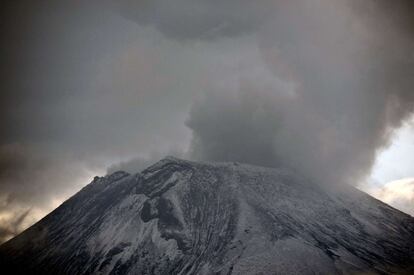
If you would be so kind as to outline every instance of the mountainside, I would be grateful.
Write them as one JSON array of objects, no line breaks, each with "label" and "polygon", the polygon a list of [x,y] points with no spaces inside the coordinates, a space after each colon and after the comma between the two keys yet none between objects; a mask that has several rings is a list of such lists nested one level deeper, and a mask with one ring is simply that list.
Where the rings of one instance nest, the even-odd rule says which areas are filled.
[{"label": "mountainside", "polygon": [[414,271],[414,218],[402,213],[356,189],[349,187],[333,192],[312,184],[287,170],[265,168],[233,163],[200,163],[167,158],[133,176],[121,171],[105,177],[97,177],[88,185],[39,222],[0,247],[0,270],[48,274],[265,274],[370,274],[409,273]]}]

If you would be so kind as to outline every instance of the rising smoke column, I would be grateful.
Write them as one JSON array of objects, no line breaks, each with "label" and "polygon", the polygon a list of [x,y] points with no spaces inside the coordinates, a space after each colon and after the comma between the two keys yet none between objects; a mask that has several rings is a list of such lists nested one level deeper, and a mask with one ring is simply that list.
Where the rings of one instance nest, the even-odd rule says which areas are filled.
[{"label": "rising smoke column", "polygon": [[316,1],[210,1],[206,0],[192,1],[183,0],[175,1],[173,8],[169,1],[127,2],[129,8],[134,7],[137,12],[127,14],[140,24],[151,25],[168,37],[187,44],[193,41],[216,41],[246,36],[254,37],[256,43],[251,50],[260,52],[251,63],[277,80],[275,84],[263,86],[269,76],[250,75],[248,71],[224,74],[222,78],[233,77],[238,79],[237,88],[212,89],[205,92],[205,96],[194,104],[186,123],[193,133],[193,140],[190,150],[191,157],[196,159],[238,161],[268,166],[286,165],[294,168],[310,178],[327,183],[356,183],[369,173],[378,152],[388,144],[393,133],[412,113],[414,105],[414,88],[413,20],[411,15],[414,10],[410,1]]}]

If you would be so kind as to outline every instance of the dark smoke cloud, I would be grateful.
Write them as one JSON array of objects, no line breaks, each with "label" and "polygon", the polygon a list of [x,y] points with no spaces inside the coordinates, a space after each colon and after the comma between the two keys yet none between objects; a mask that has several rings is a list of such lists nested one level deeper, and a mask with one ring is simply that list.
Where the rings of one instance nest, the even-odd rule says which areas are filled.
[{"label": "dark smoke cloud", "polygon": [[386,5],[380,1],[367,1],[363,4],[349,1],[329,1],[281,2],[274,11],[274,16],[258,34],[259,46],[265,66],[272,72],[274,77],[295,84],[292,96],[287,97],[284,89],[278,86],[270,87],[264,94],[256,84],[264,81],[259,77],[248,81],[240,80],[237,96],[229,97],[220,93],[213,93],[194,106],[187,124],[193,131],[192,153],[195,158],[214,160],[233,160],[269,166],[287,165],[299,170],[303,174],[315,180],[327,183],[358,183],[363,177],[368,175],[379,150],[388,144],[393,133],[414,110],[414,88],[413,21],[408,15],[414,12],[413,5],[402,1]]},{"label": "dark smoke cloud", "polygon": [[[193,139],[189,154],[190,158],[213,160],[238,161],[269,166],[287,165],[316,180],[329,183],[358,182],[369,173],[379,151],[389,143],[393,133],[412,112],[414,103],[413,54],[414,5],[409,1],[398,0],[394,2],[377,0],[363,1],[246,1],[238,0],[216,1],[201,0],[157,1],[131,1],[121,1],[120,9],[122,13],[139,24],[152,26],[166,36],[182,42],[225,39],[253,35],[258,47],[253,44],[247,52],[247,56],[256,50],[260,53],[251,59],[250,70],[232,71],[219,68],[221,78],[230,80],[230,85],[209,85],[204,98],[195,103],[186,124],[193,131]],[[278,80],[268,85],[268,73]],[[237,56],[228,62],[238,63],[241,55]],[[263,74],[254,74],[255,66]],[[210,82],[217,82],[216,78],[211,76]]]},{"label": "dark smoke cloud", "polygon": [[151,162],[168,154],[186,158],[237,161],[269,166],[287,165],[316,180],[327,182],[356,182],[368,173],[379,149],[387,145],[394,131],[411,114],[413,103],[413,1],[359,0],[280,1],[276,0],[157,0],[85,1],[53,0],[35,1],[14,0],[5,2],[0,12],[1,64],[0,122],[4,130],[0,136],[0,216],[3,235],[14,234],[40,217],[39,208],[45,213],[86,184],[94,175],[117,170],[138,171]]},{"label": "dark smoke cloud", "polygon": [[260,27],[264,19],[272,15],[273,9],[274,1],[270,0],[260,0],[256,1],[244,0],[226,0],[222,1],[202,0],[177,0],[173,1],[163,0],[144,0],[142,1],[130,0],[117,1],[119,10],[127,17],[141,24],[154,26],[167,36],[180,40],[195,39],[212,39],[225,36],[232,37],[255,31]]},{"label": "dark smoke cloud", "polygon": [[0,123],[3,130],[0,135],[0,215],[2,227],[7,229],[20,212],[31,209],[23,224],[27,226],[44,215],[88,183],[96,175],[103,175],[109,165],[141,156],[146,157],[157,151],[168,152],[172,147],[181,150],[187,146],[191,135],[183,122],[190,107],[193,93],[203,82],[202,66],[195,66],[193,60],[200,65],[205,58],[198,58],[196,50],[183,49],[153,30],[141,27],[135,23],[122,17],[105,1],[88,1],[54,0],[34,1],[16,0],[3,3],[0,13],[0,60],[1,79],[0,84]]},{"label": "dark smoke cloud", "polygon": [[[174,62],[179,55],[169,58],[164,49],[172,46],[152,32],[139,29],[136,24],[122,18],[98,1],[31,1],[17,0],[4,2],[0,11],[0,46],[1,64],[0,123],[3,129],[0,136],[0,242],[14,235],[46,214],[89,182],[96,175],[103,174],[110,164],[142,154],[146,155],[154,149],[163,150],[173,147],[168,141],[179,143],[185,140],[185,127],[181,122],[188,108],[188,102],[174,99],[177,90],[186,94],[194,82],[179,83],[181,70],[175,70],[173,74],[157,73],[162,70],[173,71],[167,67],[185,68],[185,62]],[[18,225],[14,222],[28,209],[32,209]]]},{"label": "dark smoke cloud", "polygon": [[[24,202],[29,206],[33,204],[47,206],[50,202],[44,199],[44,197],[54,197],[58,198],[65,195],[65,193],[70,193],[75,189],[82,186],[76,186],[77,177],[87,174],[88,166],[81,162],[74,164],[80,160],[70,158],[70,157],[59,152],[54,155],[49,152],[46,153],[32,147],[16,143],[0,146],[0,193],[5,199],[0,207],[2,211],[5,204],[12,204],[18,202]],[[70,181],[66,175],[75,175],[72,181],[67,184],[60,184],[66,181]]]},{"label": "dark smoke cloud", "polygon": [[147,168],[161,159],[165,158],[167,156],[171,156],[179,158],[185,158],[185,153],[177,150],[168,150],[170,151],[153,152],[147,156],[142,157],[138,157],[128,160],[119,162],[121,163],[116,163],[108,167],[106,173],[109,175],[115,172],[120,171],[124,171],[133,174],[140,172],[146,168]]}]

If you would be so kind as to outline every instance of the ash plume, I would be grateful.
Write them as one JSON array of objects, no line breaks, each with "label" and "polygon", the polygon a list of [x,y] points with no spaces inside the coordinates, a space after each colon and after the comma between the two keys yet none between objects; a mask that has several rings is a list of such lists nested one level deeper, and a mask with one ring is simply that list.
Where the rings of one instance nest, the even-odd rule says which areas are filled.
[{"label": "ash plume", "polygon": [[96,175],[117,170],[136,172],[168,154],[195,160],[236,161],[274,167],[288,166],[317,182],[358,184],[368,175],[379,153],[391,143],[394,133],[412,114],[414,102],[414,3],[407,0],[309,0],[305,1],[261,0],[166,0],[42,1],[15,0],[6,2],[1,11],[2,48],[0,70],[2,74],[0,120],[5,129],[0,136],[0,213],[4,218],[4,236],[11,232],[14,214],[31,209],[24,221],[37,220],[77,191]]},{"label": "ash plume", "polygon": [[135,6],[136,14],[130,16],[140,24],[152,25],[162,33],[184,43],[193,40],[210,40],[203,34],[215,30],[214,26],[226,25],[214,34],[216,39],[231,39],[237,36],[253,36],[259,55],[250,63],[271,74],[273,78],[290,85],[271,84],[264,88],[265,76],[246,72],[225,72],[221,77],[237,79],[233,87],[216,88],[213,84],[203,98],[194,104],[186,124],[194,134],[189,156],[197,159],[238,161],[269,166],[287,165],[299,170],[312,179],[330,183],[357,182],[368,175],[378,152],[388,144],[393,133],[410,115],[414,108],[414,59],[413,4],[409,1],[265,1],[177,1],[171,10],[168,1],[159,0],[148,2],[128,1],[127,7]]}]

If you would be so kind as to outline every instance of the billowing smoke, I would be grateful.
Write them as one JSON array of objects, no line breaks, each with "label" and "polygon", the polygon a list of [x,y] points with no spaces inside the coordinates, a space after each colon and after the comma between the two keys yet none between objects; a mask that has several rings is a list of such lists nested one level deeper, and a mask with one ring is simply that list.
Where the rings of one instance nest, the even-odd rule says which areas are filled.
[{"label": "billowing smoke", "polygon": [[0,240],[9,238],[48,212],[110,166],[108,173],[119,169],[136,172],[168,154],[191,159],[237,161],[269,166],[288,166],[317,181],[356,183],[368,174],[379,150],[389,143],[394,131],[412,113],[414,102],[414,52],[414,2],[410,0],[174,0],[33,1],[14,0],[3,4],[1,11],[1,64],[0,122],[5,129],[0,136]]},{"label": "billowing smoke", "polygon": [[180,158],[184,158],[185,157],[183,152],[176,150],[168,150],[170,151],[154,152],[146,156],[132,158],[132,159],[118,163],[112,165],[107,168],[106,173],[109,175],[115,172],[121,170],[133,174],[137,173],[152,165],[161,159],[165,158],[167,156],[172,156]]},{"label": "billowing smoke", "polygon": [[[166,1],[154,1],[135,1],[135,18],[138,23],[152,25],[167,36],[184,42],[190,40],[210,40],[204,35],[210,31],[219,39],[229,39],[237,36],[254,37],[252,51],[258,50],[257,56],[251,60],[250,70],[229,70],[222,74],[222,78],[234,79],[232,85],[214,87],[193,105],[187,124],[193,133],[190,156],[197,159],[237,161],[269,166],[288,165],[315,180],[332,183],[352,182],[356,183],[369,173],[379,150],[388,144],[393,133],[414,110],[414,35],[413,4],[409,1],[334,1],[330,0],[308,1],[206,1]],[[274,80],[269,82],[269,73]],[[263,73],[256,73],[255,68]]]},{"label": "billowing smoke", "polygon": [[266,18],[272,15],[273,10],[268,8],[274,5],[274,0],[260,0],[256,1],[244,0],[226,0],[222,1],[202,0],[176,0],[172,1],[166,0],[122,0],[116,2],[118,8],[126,17],[136,21],[140,24],[147,25],[153,25],[168,37],[174,38],[179,40],[200,39],[213,39],[219,37],[226,36],[233,37],[258,30]]}]

